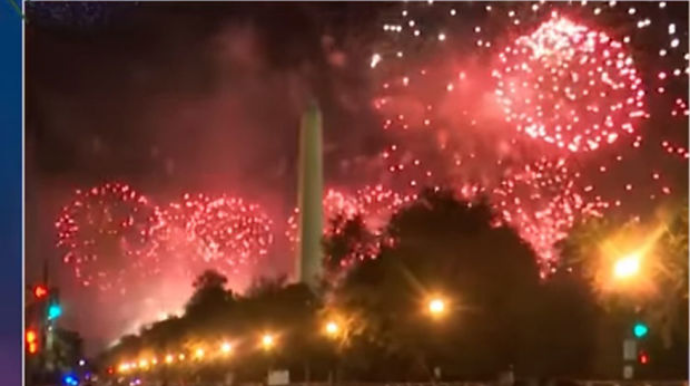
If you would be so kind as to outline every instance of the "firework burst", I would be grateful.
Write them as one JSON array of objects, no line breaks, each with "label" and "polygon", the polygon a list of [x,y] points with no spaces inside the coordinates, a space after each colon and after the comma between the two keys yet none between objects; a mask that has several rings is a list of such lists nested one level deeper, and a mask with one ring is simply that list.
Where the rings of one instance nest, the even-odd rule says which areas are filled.
[{"label": "firework burst", "polygon": [[160,213],[147,197],[142,195],[126,184],[116,183],[108,183],[86,190],[77,190],[72,201],[63,208],[55,224],[57,235],[57,247],[62,253],[62,261],[73,268],[74,275],[83,286],[94,286],[104,290],[122,286],[124,280],[132,281],[132,272],[142,276],[150,274],[153,268],[150,262],[155,259],[155,246],[152,242],[152,230],[161,223]]},{"label": "firework burst", "polygon": [[[658,200],[673,193],[672,181],[687,185],[687,178],[674,178],[674,170],[683,171],[683,164],[666,159],[687,159],[687,60],[687,24],[674,21],[670,4],[625,5],[614,2],[523,3],[427,3],[408,3],[382,23],[383,37],[368,65],[380,85],[373,105],[382,117],[382,129],[391,141],[380,154],[386,169],[386,182],[398,189],[417,190],[423,186],[449,186],[456,189],[460,197],[471,200],[481,195],[488,196],[496,211],[533,247],[546,269],[558,259],[553,245],[564,238],[577,219],[616,210],[635,216],[650,206],[646,199]],[[644,155],[648,162],[634,167],[634,161]],[[660,24],[665,28],[648,28]]]},{"label": "firework burst", "polygon": [[492,73],[497,80],[496,94],[505,113],[507,122],[514,124],[518,131],[573,152],[597,150],[602,144],[612,144],[622,133],[633,134],[636,121],[645,116],[644,103],[645,92],[631,56],[624,48],[622,43],[609,37],[606,33],[589,29],[554,13],[552,19],[545,22],[533,33],[518,38],[513,45],[505,48],[499,55],[501,65]]},{"label": "firework burst", "polygon": [[274,241],[272,230],[272,221],[258,204],[249,203],[240,198],[224,196],[213,198],[203,194],[193,195],[186,194],[180,201],[169,204],[164,213],[165,225],[159,229],[157,240],[160,249],[168,256],[174,256],[183,260],[185,268],[194,267],[189,274],[194,275],[207,268],[214,268],[226,274],[238,274],[248,267],[254,266],[257,260],[268,255]]}]

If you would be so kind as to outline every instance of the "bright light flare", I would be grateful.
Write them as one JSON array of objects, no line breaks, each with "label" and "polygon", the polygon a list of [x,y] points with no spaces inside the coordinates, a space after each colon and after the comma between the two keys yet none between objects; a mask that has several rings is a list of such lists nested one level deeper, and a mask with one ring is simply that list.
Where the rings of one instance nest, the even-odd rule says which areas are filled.
[{"label": "bright light flare", "polygon": [[637,254],[632,254],[616,260],[614,267],[614,277],[617,279],[628,279],[637,276],[640,271],[640,266],[641,256]]},{"label": "bright light flare", "polygon": [[271,334],[264,334],[261,338],[261,345],[264,350],[271,350],[275,345],[275,337]]},{"label": "bright light flare", "polygon": [[431,315],[436,317],[444,315],[446,311],[446,303],[443,299],[439,298],[433,298],[429,300],[428,305],[428,310]]},{"label": "bright light flare", "polygon": [[331,336],[335,336],[336,335],[340,332],[340,328],[338,324],[334,321],[330,321],[326,324],[325,329],[325,331],[327,335]]}]

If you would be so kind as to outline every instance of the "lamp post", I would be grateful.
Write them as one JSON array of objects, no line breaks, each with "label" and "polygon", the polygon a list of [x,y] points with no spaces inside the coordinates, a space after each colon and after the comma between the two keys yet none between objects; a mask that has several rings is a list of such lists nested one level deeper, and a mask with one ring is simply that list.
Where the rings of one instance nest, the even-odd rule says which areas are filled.
[{"label": "lamp post", "polygon": [[[642,273],[642,255],[639,253],[629,253],[614,260],[611,268],[613,284],[620,290],[629,292],[635,289],[634,287],[636,280]],[[633,328],[633,338],[628,334],[623,340],[623,379],[634,379],[634,364],[637,359],[638,343],[638,339],[647,333],[646,329],[646,325],[642,325],[646,330],[642,333],[637,324]]]},{"label": "lamp post", "polygon": [[268,362],[267,367],[267,383],[273,367],[273,353],[275,349],[276,340],[275,336],[271,333],[264,333],[260,339],[260,346],[262,350],[266,353]]},{"label": "lamp post", "polygon": [[439,318],[445,315],[446,311],[446,302],[442,298],[438,297],[432,297],[428,302],[427,308],[430,315],[434,318]]},{"label": "lamp post", "polygon": [[334,342],[334,346],[333,350],[334,356],[334,363],[330,371],[329,375],[329,379],[331,384],[338,383],[339,373],[338,369],[339,365],[340,357],[339,353],[341,341],[343,337],[342,332],[343,334],[342,328],[338,322],[334,320],[329,320],[324,326],[324,333],[328,339]]},{"label": "lamp post", "polygon": [[[428,297],[425,306],[427,315],[434,321],[438,321],[446,317],[448,310],[448,302],[444,296],[436,294]],[[440,379],[442,375],[442,370],[440,366],[434,366],[432,370],[433,371],[432,375],[434,382]],[[430,344],[428,349],[433,351],[433,346],[434,345]]]}]

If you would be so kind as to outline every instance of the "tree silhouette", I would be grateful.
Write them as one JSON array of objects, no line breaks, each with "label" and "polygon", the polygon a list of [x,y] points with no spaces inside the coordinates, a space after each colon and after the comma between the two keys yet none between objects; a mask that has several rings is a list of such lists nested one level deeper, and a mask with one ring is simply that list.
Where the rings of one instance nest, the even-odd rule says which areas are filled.
[{"label": "tree silhouette", "polygon": [[[255,381],[262,379],[269,365],[290,369],[291,380],[324,380],[338,362],[344,379],[363,381],[430,380],[434,367],[441,367],[444,379],[486,379],[511,366],[522,376],[619,376],[619,363],[606,362],[611,358],[620,358],[620,344],[629,314],[604,311],[587,271],[589,252],[617,223],[606,221],[580,226],[563,244],[564,266],[546,279],[540,279],[534,252],[513,229],[496,221],[488,203],[459,201],[449,190],[429,190],[422,192],[417,200],[393,215],[382,236],[389,240],[374,259],[355,260],[344,269],[341,262],[357,254],[358,248],[371,238],[359,217],[336,224],[339,230],[324,240],[327,285],[317,294],[303,284],[289,284],[285,277],[256,279],[242,296],[226,288],[227,279],[215,271],[206,271],[193,282],[194,291],[182,316],[169,318],[143,328],[137,336],[125,337],[103,357],[104,363],[115,363],[121,359],[191,348],[228,338],[239,345],[231,363],[205,362],[172,370],[166,376],[217,382],[231,368],[236,380]],[[670,335],[672,342],[686,342],[665,350],[660,334],[652,334],[648,348],[668,366],[647,367],[667,376],[678,376],[687,366],[687,337],[677,329]],[[680,232],[687,229],[687,214],[677,218],[659,238],[668,266],[687,271],[687,262],[680,257],[687,252],[687,237]],[[438,296],[446,300],[447,309],[443,317],[435,318],[427,312],[428,299]],[[261,335],[270,332],[276,336],[276,346],[269,353],[260,348]],[[327,320],[337,320],[342,330],[337,337],[324,335],[324,325]],[[671,292],[687,296],[687,280]],[[688,313],[664,313],[673,316],[676,324]]]},{"label": "tree silhouette", "polygon": [[[394,242],[392,247],[385,248],[377,259],[362,262],[348,274],[341,287],[336,290],[336,302],[348,313],[366,315],[363,338],[377,347],[392,361],[407,362],[411,377],[426,377],[432,367],[444,364],[461,376],[485,376],[513,364],[530,368],[530,355],[519,355],[528,351],[536,330],[530,315],[538,306],[539,277],[533,252],[510,227],[496,227],[490,208],[484,203],[459,202],[449,191],[424,191],[418,201],[392,218],[387,231]],[[435,293],[440,293],[451,299],[452,311],[446,320],[434,323],[424,312],[427,299]],[[471,353],[458,351],[457,347],[472,347]]]}]

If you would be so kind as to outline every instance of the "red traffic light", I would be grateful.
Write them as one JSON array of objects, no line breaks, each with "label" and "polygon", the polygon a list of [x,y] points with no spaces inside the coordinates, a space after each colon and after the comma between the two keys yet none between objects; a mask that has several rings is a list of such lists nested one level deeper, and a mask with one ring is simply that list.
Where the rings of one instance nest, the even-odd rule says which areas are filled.
[{"label": "red traffic light", "polygon": [[640,364],[646,365],[649,361],[649,357],[647,353],[645,352],[640,352],[639,356],[639,360]]},{"label": "red traffic light", "polygon": [[39,284],[34,287],[33,292],[34,296],[38,299],[42,299],[48,296],[49,291],[47,287],[45,285]]}]

